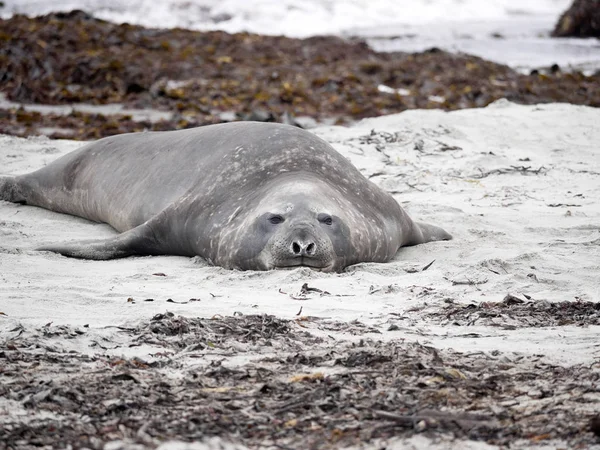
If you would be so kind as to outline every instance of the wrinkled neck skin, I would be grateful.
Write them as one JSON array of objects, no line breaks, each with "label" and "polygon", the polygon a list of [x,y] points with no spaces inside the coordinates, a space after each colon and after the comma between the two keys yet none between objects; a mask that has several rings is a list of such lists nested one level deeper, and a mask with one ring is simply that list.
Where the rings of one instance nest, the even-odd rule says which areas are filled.
[{"label": "wrinkled neck skin", "polygon": [[396,253],[401,243],[401,236],[393,216],[398,211],[391,211],[388,217],[373,213],[373,208],[362,212],[359,206],[361,202],[326,181],[307,173],[280,174],[245,196],[243,205],[232,200],[220,207],[229,214],[213,214],[222,222],[211,224],[212,228],[220,226],[218,240],[203,243],[199,253],[213,263],[230,269],[249,270],[265,270],[304,266],[327,272],[340,271],[347,266],[363,261],[388,262]]}]

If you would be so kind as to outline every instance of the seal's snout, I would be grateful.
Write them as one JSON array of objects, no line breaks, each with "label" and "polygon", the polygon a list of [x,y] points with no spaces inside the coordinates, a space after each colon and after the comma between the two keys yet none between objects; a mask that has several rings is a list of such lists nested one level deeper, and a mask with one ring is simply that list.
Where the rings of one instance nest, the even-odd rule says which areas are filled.
[{"label": "seal's snout", "polygon": [[297,223],[290,227],[279,228],[277,233],[272,239],[268,248],[269,258],[273,267],[291,267],[306,266],[320,269],[324,269],[331,266],[335,257],[332,245],[327,235],[320,233],[316,227],[308,226]]},{"label": "seal's snout", "polygon": [[294,240],[291,246],[291,250],[293,255],[298,257],[303,256],[311,256],[315,255],[316,251],[316,245],[313,241]]}]

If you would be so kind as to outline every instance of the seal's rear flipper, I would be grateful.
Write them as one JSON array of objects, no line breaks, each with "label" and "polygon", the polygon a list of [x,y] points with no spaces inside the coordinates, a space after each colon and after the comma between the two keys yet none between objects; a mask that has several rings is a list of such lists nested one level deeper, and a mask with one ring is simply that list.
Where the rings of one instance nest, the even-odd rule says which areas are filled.
[{"label": "seal's rear flipper", "polygon": [[0,176],[0,200],[3,200],[15,203],[25,203],[25,198],[21,194],[16,181],[15,177]]},{"label": "seal's rear flipper", "polygon": [[452,236],[442,228],[422,222],[413,222],[413,229],[403,246],[410,246],[433,241],[447,240],[451,240]]},{"label": "seal's rear flipper", "polygon": [[35,249],[39,251],[48,251],[58,253],[68,257],[96,260],[106,260],[126,257],[136,255],[152,255],[163,254],[158,250],[158,246],[154,239],[150,228],[146,223],[127,231],[113,238],[102,240],[91,240],[51,245],[45,246]]}]

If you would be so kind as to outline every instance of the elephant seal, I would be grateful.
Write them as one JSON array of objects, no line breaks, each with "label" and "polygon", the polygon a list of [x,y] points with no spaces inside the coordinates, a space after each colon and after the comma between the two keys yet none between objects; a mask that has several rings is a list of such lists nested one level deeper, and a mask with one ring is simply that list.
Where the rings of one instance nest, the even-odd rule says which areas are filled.
[{"label": "elephant seal", "polygon": [[325,141],[299,128],[275,123],[237,122],[175,131],[132,133],[100,139],[66,155],[37,171],[14,177],[0,177],[0,199],[44,208],[109,224],[121,234],[109,239],[50,245],[38,249],[78,258],[102,260],[137,255],[199,255],[213,264],[232,269],[259,270],[305,266],[326,271],[339,271],[347,266],[361,262],[388,262],[400,247],[451,238],[449,234],[438,227],[413,221],[390,195],[369,181],[344,157]]}]

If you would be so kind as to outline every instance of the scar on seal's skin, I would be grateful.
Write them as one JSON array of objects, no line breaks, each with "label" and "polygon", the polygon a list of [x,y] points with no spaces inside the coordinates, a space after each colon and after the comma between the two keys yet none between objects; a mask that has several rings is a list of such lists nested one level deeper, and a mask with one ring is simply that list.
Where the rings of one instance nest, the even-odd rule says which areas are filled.
[{"label": "scar on seal's skin", "polygon": [[326,271],[339,271],[347,266],[361,262],[385,262],[394,257],[400,247],[451,238],[442,228],[413,221],[390,195],[365,178],[351,163],[320,138],[296,127],[272,123],[238,122],[176,131],[123,134],[98,140],[62,157],[38,171],[15,177],[0,177],[0,199],[33,205],[109,224],[121,234],[109,239],[46,245],[40,249],[80,258],[107,259],[137,255],[197,255],[226,268],[263,270],[304,266]]}]

